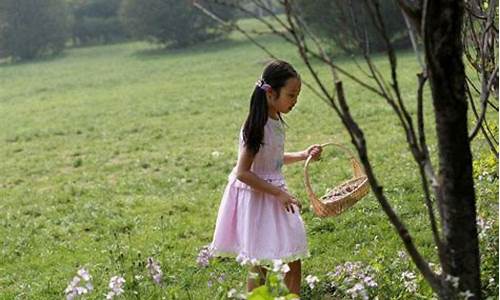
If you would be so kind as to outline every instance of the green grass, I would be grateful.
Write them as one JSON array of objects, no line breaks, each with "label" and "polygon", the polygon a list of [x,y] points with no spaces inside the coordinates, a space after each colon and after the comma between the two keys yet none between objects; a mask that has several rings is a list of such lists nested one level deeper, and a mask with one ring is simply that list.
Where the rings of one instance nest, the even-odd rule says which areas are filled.
[{"label": "green grass", "polygon": [[[167,298],[212,299],[216,288],[206,286],[211,272],[226,272],[226,286],[235,286],[244,281],[247,272],[232,261],[220,262],[212,269],[197,269],[196,256],[201,247],[210,242],[220,199],[229,173],[236,160],[238,131],[247,113],[249,96],[267,58],[263,52],[235,33],[230,40],[215,42],[183,50],[164,50],[146,43],[133,43],[66,50],[62,57],[30,63],[0,65],[0,153],[0,299],[61,299],[65,288],[80,266],[86,266],[92,275],[96,291],[87,299],[102,299],[110,277],[119,274],[126,275],[127,285],[125,299],[135,299],[134,290],[139,292],[138,298],[158,299],[160,292]],[[318,219],[306,207],[304,215],[312,257],[304,262],[302,275],[315,274],[321,277],[346,261],[359,261],[377,268],[380,299],[415,299],[403,291],[400,273],[413,265],[397,261],[397,254],[403,247],[397,235],[371,193],[353,209],[336,218]],[[365,132],[374,169],[390,201],[408,226],[421,252],[435,264],[436,258],[415,166],[406,145],[403,132],[389,106],[375,95],[346,80],[345,89],[353,114]],[[300,150],[311,144],[333,140],[348,145],[350,141],[340,121],[328,107],[305,88],[295,110],[287,117],[287,150]],[[311,176],[318,194],[348,178],[348,162],[343,155],[325,148],[325,159],[311,167]],[[498,232],[497,209],[498,182],[478,181],[476,188],[481,216],[495,224],[487,235],[492,236]],[[415,105],[417,62],[412,53],[399,53],[400,81],[406,102],[414,117]],[[167,283],[162,291],[145,282],[133,281],[133,275],[146,274],[142,262],[150,255],[160,260]],[[313,82],[294,49],[277,38],[261,35],[260,40],[281,57],[292,62],[307,81]],[[291,191],[306,203],[301,164],[286,166],[284,171]],[[498,245],[494,238],[491,243],[482,242],[485,271],[497,281]],[[431,102],[428,89],[425,103],[431,152],[436,155]],[[430,287],[418,276],[419,292],[424,298],[431,298]],[[487,151],[486,145],[479,137],[474,143],[474,153],[484,155]],[[351,60],[340,58],[338,63],[357,74],[361,73]],[[385,74],[390,74],[384,57],[375,57]],[[322,68],[319,75],[329,79],[328,69]],[[492,286],[487,291],[493,297],[499,291]],[[217,157],[211,154],[215,151],[222,153]],[[246,25],[259,27],[251,22]]]}]

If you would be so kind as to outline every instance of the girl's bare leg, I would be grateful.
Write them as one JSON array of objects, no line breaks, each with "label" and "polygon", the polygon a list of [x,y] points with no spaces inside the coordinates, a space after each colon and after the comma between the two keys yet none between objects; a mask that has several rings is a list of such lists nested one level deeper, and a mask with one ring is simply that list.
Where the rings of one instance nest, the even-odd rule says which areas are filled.
[{"label": "girl's bare leg", "polygon": [[250,292],[254,289],[264,284],[265,282],[267,271],[265,268],[259,266],[255,266],[250,269],[250,273],[254,273],[258,274],[258,278],[251,278],[253,277],[249,274],[247,281],[247,288],[248,292]]},{"label": "girl's bare leg", "polygon": [[300,296],[301,276],[301,262],[302,261],[298,260],[288,264],[289,268],[290,266],[290,270],[285,276],[285,283],[290,292]]}]

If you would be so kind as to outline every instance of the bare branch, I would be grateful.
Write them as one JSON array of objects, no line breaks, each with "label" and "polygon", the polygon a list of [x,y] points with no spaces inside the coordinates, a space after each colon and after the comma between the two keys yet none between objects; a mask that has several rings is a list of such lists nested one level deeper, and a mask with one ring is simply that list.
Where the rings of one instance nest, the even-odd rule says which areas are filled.
[{"label": "bare branch", "polygon": [[485,85],[481,94],[480,100],[482,105],[481,108],[481,112],[474,128],[469,136],[469,140],[472,141],[478,132],[485,117],[487,108],[487,100],[489,96],[492,84],[493,84],[495,76],[497,76],[499,70],[499,66],[497,65],[494,72],[491,75],[489,79],[487,84]]},{"label": "bare branch", "polygon": [[413,27],[417,29],[416,31],[418,35],[422,36],[422,30],[421,32],[422,25],[421,23],[424,19],[422,15],[424,10],[423,9],[424,5],[422,0],[396,0],[401,9],[408,18],[411,23],[412,23]]},{"label": "bare branch", "polygon": [[349,108],[346,102],[341,82],[336,82],[337,100],[338,98],[344,117],[343,122],[349,130],[348,131],[356,148],[373,192],[391,222],[402,240],[405,247],[413,261],[424,277],[435,290],[439,290],[440,284],[438,277],[429,267],[429,265],[421,255],[417,249],[406,227],[399,218],[392,208],[384,194],[383,189],[378,183],[372,170],[371,164],[368,158],[366,144],[363,134],[349,112]]},{"label": "bare branch", "polygon": [[418,49],[418,46],[416,38],[414,34],[414,31],[416,31],[411,24],[407,15],[405,11],[402,10],[402,14],[404,18],[410,38],[413,49],[417,58],[417,60],[422,69],[425,70],[424,62],[423,61],[421,57],[420,53]]},{"label": "bare branch", "polygon": [[[385,197],[381,189],[375,188],[379,186],[371,170],[370,164],[366,154],[366,144],[364,140],[363,133],[350,114],[348,105],[346,103],[341,80],[335,83],[337,98],[340,104],[341,112],[337,112],[348,129],[353,139],[353,143],[357,149],[364,166],[371,185],[376,195],[384,210],[397,230],[406,247],[408,252],[419,269],[430,284],[437,288],[439,284],[437,277],[430,269],[427,262],[422,257],[414,244],[408,231],[395,213]],[[296,26],[293,21],[293,15],[292,8],[289,1],[285,0],[285,4],[286,14],[293,34],[299,47],[299,51],[304,61],[317,81],[320,81],[316,74],[308,62],[308,58],[304,50],[304,45],[297,33],[299,29]],[[433,231],[438,247],[442,246],[438,234],[427,186],[424,173],[423,166],[421,165],[421,172],[424,177],[423,184],[426,189],[426,195],[431,221],[434,226]],[[325,92],[327,90],[321,89]]]},{"label": "bare branch", "polygon": [[[216,21],[228,27],[233,28],[244,35],[250,41],[261,49],[273,59],[277,59],[278,58],[271,53],[268,49],[256,40],[244,30],[236,24],[230,24],[217,16],[202,6],[198,2],[194,1],[193,4],[195,7],[199,9],[208,16],[212,18]],[[330,105],[330,101],[328,100],[322,95],[311,85],[306,81],[302,80],[305,86],[306,86],[317,96],[326,103]]]},{"label": "bare branch", "polygon": [[323,93],[327,99],[329,99],[331,105],[338,113],[338,108],[335,103],[333,98],[330,94],[312,66],[307,55],[306,50],[304,46],[304,40],[300,38],[304,36],[299,34],[299,30],[296,25],[291,15],[291,11],[292,9],[290,3],[286,0],[284,2],[284,3],[288,24],[291,30],[290,32],[295,40],[295,45],[299,48],[299,53],[310,72],[320,89]]},{"label": "bare branch", "polygon": [[[329,60],[325,58],[320,54],[313,51],[308,48],[304,48],[305,52],[315,58],[327,64],[331,68],[335,68],[340,74],[344,75],[355,82],[369,90],[381,96],[382,96],[380,92],[375,88],[369,85],[363,80],[353,75],[341,67],[333,63]],[[237,5],[223,1],[219,0],[210,0],[217,4],[224,5],[238,9],[251,16],[266,25],[271,31],[273,33],[281,37],[286,41],[292,45],[297,46],[293,40],[282,32],[276,29],[271,23],[259,16],[249,10]],[[194,1],[196,7],[200,6],[199,2]],[[290,34],[291,30],[288,31]],[[251,40],[252,42],[255,40]]]},{"label": "bare branch", "polygon": [[[495,145],[499,144],[498,143],[494,137],[494,136],[489,128],[488,124],[489,123],[485,122],[480,125],[480,129],[491,150],[495,155],[498,159],[498,151]],[[471,107],[473,112],[477,119],[479,119],[479,115],[477,111],[473,101],[471,101]],[[470,90],[469,85],[465,85],[468,96],[471,100],[473,97],[471,94]]]}]

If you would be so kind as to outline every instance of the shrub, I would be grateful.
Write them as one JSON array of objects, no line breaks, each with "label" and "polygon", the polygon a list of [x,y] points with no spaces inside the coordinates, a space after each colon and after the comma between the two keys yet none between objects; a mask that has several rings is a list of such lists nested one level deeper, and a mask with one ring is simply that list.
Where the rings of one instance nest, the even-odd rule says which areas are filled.
[{"label": "shrub", "polygon": [[49,54],[57,54],[63,50],[68,36],[69,20],[69,14],[64,0],[48,0],[44,1],[30,0],[0,0],[0,51],[3,56],[7,56],[17,60],[33,59],[42,55]]},{"label": "shrub", "polygon": [[[134,36],[140,39],[151,40],[166,45],[170,45],[176,47],[183,47],[222,36],[226,31],[220,24],[213,20],[191,5],[189,1],[169,0],[124,0],[120,10],[120,16],[122,21],[129,32]],[[225,19],[231,19],[232,13],[229,9],[220,7],[214,11]]]}]

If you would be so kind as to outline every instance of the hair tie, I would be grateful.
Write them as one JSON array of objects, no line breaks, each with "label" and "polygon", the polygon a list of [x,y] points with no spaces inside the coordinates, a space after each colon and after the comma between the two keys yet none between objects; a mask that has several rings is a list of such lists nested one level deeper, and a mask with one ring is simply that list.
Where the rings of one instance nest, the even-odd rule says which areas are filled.
[{"label": "hair tie", "polygon": [[263,90],[267,92],[268,91],[272,89],[273,88],[262,79],[260,79],[256,82],[256,86]]}]

